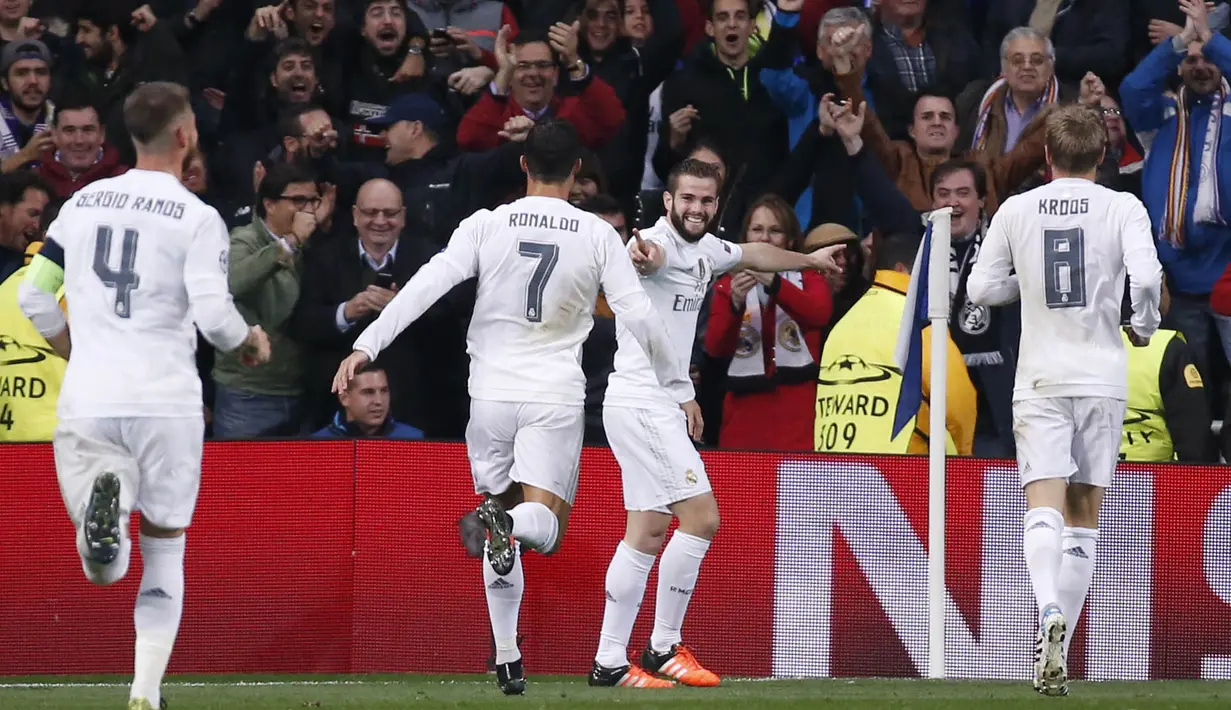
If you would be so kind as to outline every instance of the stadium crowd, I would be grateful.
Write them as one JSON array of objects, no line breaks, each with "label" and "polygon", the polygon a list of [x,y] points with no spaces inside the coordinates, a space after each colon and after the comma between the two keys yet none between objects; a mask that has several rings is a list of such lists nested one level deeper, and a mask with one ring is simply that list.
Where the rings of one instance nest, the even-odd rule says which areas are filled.
[{"label": "stadium crowd", "polygon": [[[1020,323],[1015,306],[988,308],[970,302],[964,285],[998,203],[1047,180],[1042,125],[1053,106],[1078,101],[1101,113],[1108,132],[1100,183],[1138,195],[1149,209],[1169,295],[1164,327],[1149,348],[1130,349],[1130,400],[1121,455],[1130,460],[1217,461],[1228,448],[1210,429],[1226,409],[1231,337],[1231,176],[1231,106],[1229,5],[1177,0],[286,0],[276,5],[240,0],[2,0],[0,12],[0,441],[50,440],[63,365],[16,307],[16,284],[61,203],[86,184],[124,172],[135,157],[120,111],[126,96],[140,83],[169,79],[191,89],[202,145],[184,172],[185,185],[220,212],[232,230],[229,275],[233,297],[249,323],[262,325],[272,340],[272,360],[254,370],[200,342],[199,360],[212,436],[223,438],[317,435],[461,439],[467,419],[465,336],[474,287],[460,286],[413,327],[338,400],[329,381],[356,337],[471,213],[514,199],[524,187],[519,147],[534,121],[547,115],[570,121],[588,148],[570,200],[609,221],[625,239],[663,217],[664,176],[687,156],[717,165],[724,182],[714,233],[731,241],[765,241],[800,252],[845,243],[843,275],[732,273],[718,278],[705,298],[691,371],[706,417],[705,443],[722,447],[896,453],[926,450],[926,416],[896,439],[889,433],[900,378],[891,358],[902,307],[867,294],[905,291],[927,210],[952,207],[949,431],[953,453],[1013,457],[1010,403]],[[582,362],[587,375],[587,441],[603,444],[601,402],[615,347],[614,317],[600,297]]]}]

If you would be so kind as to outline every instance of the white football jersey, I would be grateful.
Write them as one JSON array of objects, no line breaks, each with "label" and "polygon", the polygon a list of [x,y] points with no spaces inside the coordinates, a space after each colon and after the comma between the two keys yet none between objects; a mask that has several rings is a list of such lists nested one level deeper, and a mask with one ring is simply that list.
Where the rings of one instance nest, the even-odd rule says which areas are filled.
[{"label": "white football jersey", "polygon": [[[467,336],[470,365],[469,391],[473,399],[575,405],[584,403],[585,378],[581,366],[581,348],[591,328],[600,285],[613,311],[649,325],[648,338],[666,343],[665,329],[650,323],[652,308],[616,231],[606,222],[557,198],[530,196],[492,210],[481,210],[462,222],[443,251],[417,272],[374,322],[358,338],[353,347],[374,359],[397,335],[454,286],[471,277],[478,276],[477,297]],[[692,394],[686,372],[663,345],[652,369],[678,390]]]},{"label": "white football jersey", "polygon": [[232,302],[227,279],[229,236],[219,212],[202,202],[169,173],[134,169],[118,177],[95,181],[69,198],[50,227],[42,254],[51,258],[57,246],[62,250],[65,292],[72,348],[57,407],[60,418],[170,416],[201,415],[202,407],[201,385],[195,359],[197,340],[194,320],[209,341],[226,352],[242,345],[249,329]]},{"label": "white football jersey", "polygon": [[1010,302],[1020,289],[1022,323],[1014,399],[1093,396],[1127,399],[1127,358],[1121,336],[1121,312],[1126,270],[1130,283],[1134,331],[1150,337],[1158,327],[1162,269],[1157,257],[1148,213],[1139,198],[1077,178],[1064,178],[1006,200],[997,211],[967,284],[971,300],[984,306]]},{"label": "white football jersey", "polygon": [[[667,217],[662,217],[653,227],[640,232],[642,239],[660,245],[666,254],[663,267],[650,276],[642,277],[642,283],[656,311],[665,321],[675,354],[686,366],[690,363],[696,335],[698,315],[713,279],[736,267],[743,258],[741,247],[708,233],[696,242],[689,242],[679,235]],[[614,360],[614,370],[609,379],[605,397],[605,404],[640,407],[651,405],[677,406],[658,386],[648,365],[646,354],[621,319],[616,317],[617,350]]]}]

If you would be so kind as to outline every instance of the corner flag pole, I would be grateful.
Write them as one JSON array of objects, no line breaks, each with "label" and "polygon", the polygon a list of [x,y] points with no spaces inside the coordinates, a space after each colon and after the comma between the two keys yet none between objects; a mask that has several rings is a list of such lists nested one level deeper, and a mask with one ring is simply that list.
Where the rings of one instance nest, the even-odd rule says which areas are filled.
[{"label": "corner flag pole", "polygon": [[946,423],[948,336],[950,301],[949,285],[952,208],[943,208],[932,212],[928,216],[933,228],[927,278],[928,298],[928,316],[931,327],[931,353],[928,515],[928,536],[929,678],[940,679],[945,678],[945,611],[946,603],[945,568],[945,497],[947,428]]}]

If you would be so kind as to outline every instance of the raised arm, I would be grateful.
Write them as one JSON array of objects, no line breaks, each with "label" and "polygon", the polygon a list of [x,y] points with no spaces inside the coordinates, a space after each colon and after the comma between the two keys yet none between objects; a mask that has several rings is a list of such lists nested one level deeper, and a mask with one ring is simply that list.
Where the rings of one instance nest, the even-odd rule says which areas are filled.
[{"label": "raised arm", "polygon": [[677,403],[684,404],[695,400],[695,394],[688,372],[687,363],[681,362],[673,347],[665,325],[654,310],[649,297],[641,286],[638,275],[613,228],[605,238],[600,256],[601,261],[600,284],[609,305],[619,320],[631,333],[648,357],[658,381]]},{"label": "raised arm", "polygon": [[[345,388],[359,365],[373,360],[408,327],[455,286],[478,274],[478,248],[489,211],[483,210],[462,222],[452,236],[445,250],[435,256],[415,274],[382,311],[381,315],[359,335],[353,346],[354,354],[341,364],[337,377],[347,376],[342,380],[335,379],[335,392]],[[343,373],[352,359],[356,360],[354,367]]]}]

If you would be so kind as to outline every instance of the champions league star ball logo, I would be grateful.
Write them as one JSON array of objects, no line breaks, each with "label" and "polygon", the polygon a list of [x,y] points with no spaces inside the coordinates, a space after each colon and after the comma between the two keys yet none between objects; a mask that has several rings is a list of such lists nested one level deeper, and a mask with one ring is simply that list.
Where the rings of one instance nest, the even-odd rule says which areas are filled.
[{"label": "champions league star ball logo", "polygon": [[962,331],[970,335],[979,335],[987,331],[990,323],[990,309],[985,306],[975,304],[967,301],[960,312],[959,319],[959,325]]}]

